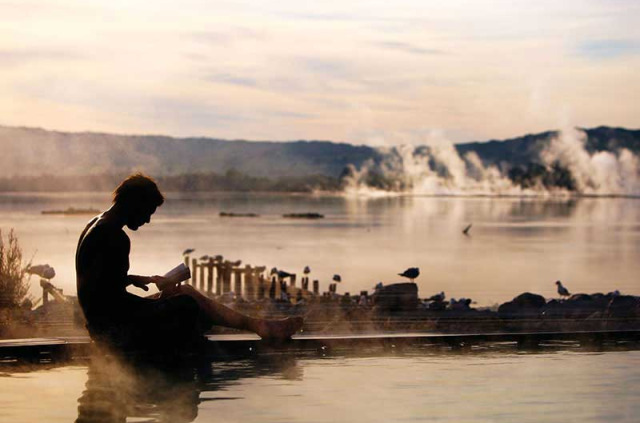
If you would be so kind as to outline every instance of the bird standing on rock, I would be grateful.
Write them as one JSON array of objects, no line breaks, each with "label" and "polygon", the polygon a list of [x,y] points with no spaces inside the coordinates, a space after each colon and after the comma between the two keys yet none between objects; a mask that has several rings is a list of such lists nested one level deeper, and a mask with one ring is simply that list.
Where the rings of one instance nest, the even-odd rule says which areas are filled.
[{"label": "bird standing on rock", "polygon": [[567,288],[562,285],[561,280],[560,282],[559,280],[554,283],[557,285],[557,291],[561,298],[565,296],[568,297],[571,295],[568,290]]},{"label": "bird standing on rock", "polygon": [[[446,298],[445,293],[446,292],[442,291],[438,294],[436,294],[428,298],[429,302],[430,301],[442,302]],[[456,300],[452,298],[451,300],[452,302]]]},{"label": "bird standing on rock", "polygon": [[419,268],[415,267],[416,268],[409,268],[402,273],[400,273],[397,275],[410,279],[412,283],[420,274]]}]

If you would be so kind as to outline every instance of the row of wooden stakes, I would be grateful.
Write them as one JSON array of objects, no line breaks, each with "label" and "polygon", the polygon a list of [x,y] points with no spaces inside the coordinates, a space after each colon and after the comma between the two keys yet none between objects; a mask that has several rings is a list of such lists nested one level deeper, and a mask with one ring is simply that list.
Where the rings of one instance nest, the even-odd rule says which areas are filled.
[{"label": "row of wooden stakes", "polygon": [[184,261],[185,265],[190,268],[192,278],[185,282],[209,296],[221,296],[233,292],[236,297],[241,297],[247,300],[257,300],[269,297],[274,298],[281,298],[284,289],[291,298],[319,295],[319,280],[313,280],[310,288],[310,279],[306,276],[302,277],[298,287],[296,273],[281,277],[276,274],[267,274],[265,266],[252,266],[248,264],[241,266],[241,261],[232,261],[226,260],[221,256],[209,257],[203,260],[185,256]]}]

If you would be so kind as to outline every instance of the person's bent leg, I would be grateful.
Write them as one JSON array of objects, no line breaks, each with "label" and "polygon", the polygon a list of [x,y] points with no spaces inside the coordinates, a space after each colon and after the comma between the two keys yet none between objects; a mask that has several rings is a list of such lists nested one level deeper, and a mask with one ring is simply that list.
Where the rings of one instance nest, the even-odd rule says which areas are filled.
[{"label": "person's bent leg", "polygon": [[167,291],[167,296],[182,295],[187,295],[193,298],[212,321],[214,325],[219,325],[242,330],[246,330],[254,332],[263,338],[287,338],[294,334],[301,329],[303,322],[303,317],[291,317],[283,319],[263,319],[251,317],[241,313],[211,299],[201,293],[189,285],[180,285],[174,290]]}]

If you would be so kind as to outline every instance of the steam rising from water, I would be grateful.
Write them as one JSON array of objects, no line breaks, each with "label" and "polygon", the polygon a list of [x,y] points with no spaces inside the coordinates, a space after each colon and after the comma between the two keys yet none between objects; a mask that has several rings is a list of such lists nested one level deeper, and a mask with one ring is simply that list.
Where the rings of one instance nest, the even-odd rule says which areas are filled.
[{"label": "steam rising from water", "polygon": [[346,195],[359,196],[404,195],[475,195],[498,196],[597,195],[640,196],[640,159],[629,150],[589,152],[586,147],[587,134],[577,128],[557,133],[539,153],[537,162],[549,172],[556,165],[569,171],[575,187],[573,191],[560,187],[546,186],[539,180],[526,187],[515,183],[507,176],[511,165],[505,162],[498,165],[485,165],[479,156],[472,151],[460,156],[452,142],[438,135],[427,138],[425,146],[403,145],[379,150],[383,158],[379,162],[369,161],[359,169],[351,168],[349,173],[344,179]]},{"label": "steam rising from water", "polygon": [[559,162],[570,171],[576,183],[576,189],[579,193],[591,195],[625,195],[636,196],[640,195],[640,162],[637,156],[627,149],[622,148],[615,152],[605,151],[590,153],[585,149],[587,138],[586,132],[575,129],[571,129],[562,132],[556,137],[552,139],[549,145],[541,154],[541,158],[546,165],[550,165],[554,162]]}]

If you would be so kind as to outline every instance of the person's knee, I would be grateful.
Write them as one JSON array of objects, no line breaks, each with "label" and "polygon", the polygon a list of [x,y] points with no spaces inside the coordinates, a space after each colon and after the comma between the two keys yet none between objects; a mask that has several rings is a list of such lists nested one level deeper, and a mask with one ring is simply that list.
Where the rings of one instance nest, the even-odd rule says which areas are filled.
[{"label": "person's knee", "polygon": [[177,295],[171,298],[171,302],[173,303],[173,306],[180,310],[190,310],[195,311],[200,309],[199,305],[197,301],[191,296],[184,293],[180,293],[184,295]]},{"label": "person's knee", "polygon": [[180,285],[177,287],[177,291],[179,294],[183,294],[187,295],[192,296],[199,294],[199,292],[193,287],[191,285],[183,284],[184,285]]}]

